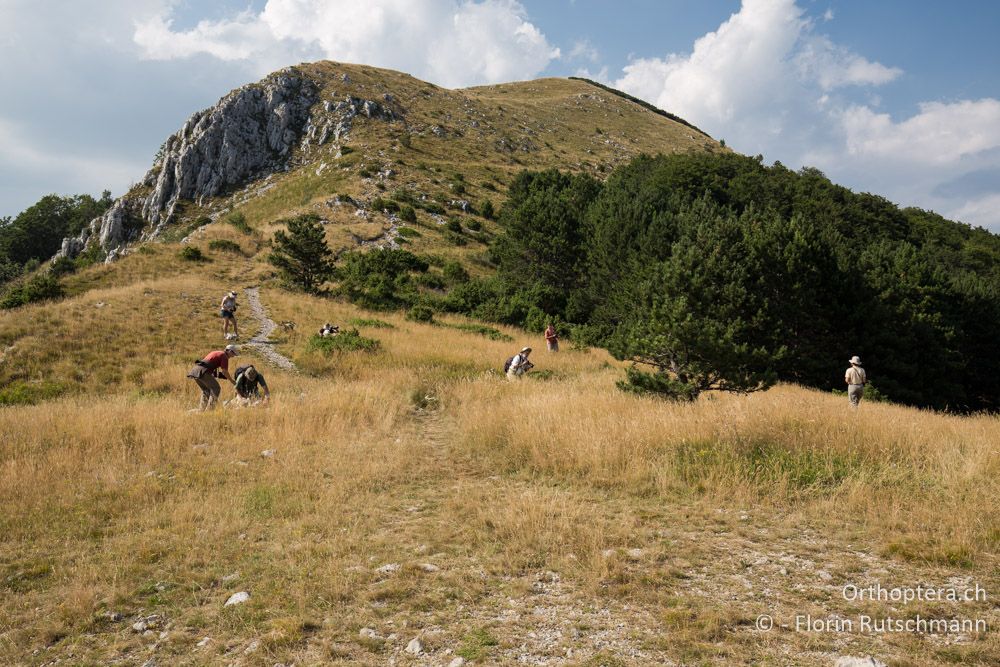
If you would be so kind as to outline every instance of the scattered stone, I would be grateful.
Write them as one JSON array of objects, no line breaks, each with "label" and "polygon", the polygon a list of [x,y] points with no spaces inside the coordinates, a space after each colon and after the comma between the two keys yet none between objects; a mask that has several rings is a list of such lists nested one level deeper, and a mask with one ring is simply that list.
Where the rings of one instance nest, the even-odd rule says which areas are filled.
[{"label": "scattered stone", "polygon": [[224,606],[228,607],[229,606],[242,604],[250,599],[250,595],[247,591],[242,591],[234,594],[225,602]]},{"label": "scattered stone", "polygon": [[157,662],[155,658],[151,658],[144,663],[143,662],[142,667],[157,667]]},{"label": "scattered stone", "polygon": [[108,620],[112,622],[119,622],[123,619],[123,615],[117,612],[109,611],[105,615]]},{"label": "scattered stone", "polygon": [[252,640],[244,650],[244,654],[250,654],[258,650],[260,644],[259,640]]},{"label": "scattered stone", "polygon": [[266,450],[261,451],[260,456],[264,458],[271,458],[275,456],[276,450],[272,449],[266,449]]},{"label": "scattered stone", "polygon": [[144,620],[136,621],[132,626],[133,630],[138,633],[142,633],[146,631],[148,627]]},{"label": "scattered stone", "polygon": [[229,583],[239,579],[240,575],[239,571],[225,576],[221,579],[221,583]]},{"label": "scattered stone", "polygon": [[359,635],[361,638],[370,639],[374,640],[378,638],[378,634],[375,630],[371,628],[366,627],[359,630]]},{"label": "scattered stone", "polygon": [[425,572],[432,573],[440,571],[440,567],[437,566],[431,563],[423,563],[418,566],[421,570]]},{"label": "scattered stone", "polygon": [[886,663],[881,662],[873,657],[869,656],[862,658],[850,656],[844,656],[837,659],[834,667],[887,667]]},{"label": "scattered stone", "polygon": [[211,642],[211,638],[206,636],[197,643],[196,645],[198,648],[202,648],[206,646]]},{"label": "scattered stone", "polygon": [[407,645],[405,649],[406,652],[411,654],[416,655],[420,654],[423,650],[422,644],[418,638],[413,638]]},{"label": "scattered stone", "polygon": [[456,657],[449,663],[448,667],[464,667],[465,663],[465,659],[462,657]]},{"label": "scattered stone", "polygon": [[832,575],[828,572],[824,570],[818,570],[817,575],[821,580],[826,581],[830,581],[833,579]]},{"label": "scattered stone", "polygon": [[637,560],[643,558],[644,553],[643,549],[639,548],[628,549],[627,553],[630,559]]},{"label": "scattered stone", "polygon": [[400,564],[396,563],[388,563],[383,565],[376,569],[376,572],[380,574],[389,574],[397,572],[401,568]]}]

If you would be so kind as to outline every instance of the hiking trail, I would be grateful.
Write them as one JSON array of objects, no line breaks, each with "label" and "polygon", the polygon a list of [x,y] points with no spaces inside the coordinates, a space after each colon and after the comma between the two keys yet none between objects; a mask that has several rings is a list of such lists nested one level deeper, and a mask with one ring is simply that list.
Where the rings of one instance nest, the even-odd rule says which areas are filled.
[{"label": "hiking trail", "polygon": [[246,346],[254,349],[268,362],[281,369],[296,372],[297,368],[292,361],[278,352],[273,347],[273,343],[270,339],[271,333],[277,328],[277,324],[270,318],[260,301],[258,288],[250,287],[245,290],[246,300],[249,307],[251,316],[257,321],[260,327],[257,333],[247,342]]}]

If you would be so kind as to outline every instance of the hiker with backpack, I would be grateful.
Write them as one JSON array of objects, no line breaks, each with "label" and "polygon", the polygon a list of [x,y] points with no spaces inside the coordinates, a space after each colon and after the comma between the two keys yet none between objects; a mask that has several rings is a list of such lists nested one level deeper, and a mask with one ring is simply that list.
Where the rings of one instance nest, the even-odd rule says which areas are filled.
[{"label": "hiker with backpack", "polygon": [[[230,291],[223,299],[220,306],[220,316],[223,321],[223,332],[226,340],[238,338],[238,327],[235,314],[237,308],[236,299],[238,293],[234,291]],[[231,323],[233,330],[233,335],[229,335],[229,329]]]},{"label": "hiker with backpack", "polygon": [[[237,367],[235,374],[236,379],[234,385],[237,395],[236,402],[245,406],[269,403],[269,390],[263,375],[252,365]],[[263,389],[263,397],[261,397],[261,389]]]},{"label": "hiker with backpack", "polygon": [[239,354],[238,349],[233,345],[227,345],[224,350],[211,352],[202,359],[197,361],[186,377],[193,378],[203,393],[198,407],[202,411],[214,408],[217,403],[221,392],[221,388],[216,378],[221,377],[226,379],[235,385],[235,381],[228,372],[228,364],[230,358]]},{"label": "hiker with backpack", "polygon": [[318,335],[321,337],[335,336],[339,334],[339,325],[333,325],[327,321],[319,331]]},{"label": "hiker with backpack", "polygon": [[532,351],[530,347],[525,347],[516,355],[508,359],[505,365],[504,369],[507,379],[512,381],[518,379],[535,366],[529,361],[528,357]]}]

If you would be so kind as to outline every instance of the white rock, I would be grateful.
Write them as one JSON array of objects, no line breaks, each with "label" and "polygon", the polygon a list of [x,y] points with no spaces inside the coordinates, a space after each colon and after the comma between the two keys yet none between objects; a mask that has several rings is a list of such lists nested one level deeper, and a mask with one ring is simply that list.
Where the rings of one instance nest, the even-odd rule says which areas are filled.
[{"label": "white rock", "polygon": [[226,601],[224,606],[228,607],[229,606],[241,604],[249,600],[251,595],[246,591],[242,591],[234,594]]},{"label": "white rock", "polygon": [[387,563],[377,568],[376,572],[380,574],[389,574],[397,572],[401,568],[400,564],[396,563]]},{"label": "white rock", "polygon": [[845,656],[837,659],[834,667],[887,667],[886,664],[870,656],[863,658],[849,656]]},{"label": "white rock", "polygon": [[457,657],[449,663],[448,667],[463,667],[465,664],[465,659],[462,657]]},{"label": "white rock", "polygon": [[632,559],[640,559],[643,557],[644,553],[643,549],[639,548],[635,548],[628,550],[628,556]]},{"label": "white rock", "polygon": [[416,655],[420,654],[423,650],[422,644],[418,638],[413,638],[407,645],[405,649],[406,652],[411,654]]},{"label": "white rock", "polygon": [[264,458],[271,458],[275,456],[276,450],[272,449],[266,449],[266,450],[261,451],[260,456]]},{"label": "white rock", "polygon": [[211,641],[210,637],[206,636],[197,643],[196,646],[200,648],[207,646]]},{"label": "white rock", "polygon": [[419,568],[424,571],[430,573],[438,572],[440,569],[439,567],[431,563],[424,563],[419,565]]},{"label": "white rock", "polygon": [[363,638],[372,639],[377,639],[378,635],[374,629],[365,627],[359,631],[359,636]]},{"label": "white rock", "polygon": [[147,630],[148,626],[145,620],[140,620],[132,625],[132,629],[136,632],[141,633]]},{"label": "white rock", "polygon": [[252,640],[244,650],[244,654],[249,654],[254,652],[258,650],[260,644],[259,640]]}]

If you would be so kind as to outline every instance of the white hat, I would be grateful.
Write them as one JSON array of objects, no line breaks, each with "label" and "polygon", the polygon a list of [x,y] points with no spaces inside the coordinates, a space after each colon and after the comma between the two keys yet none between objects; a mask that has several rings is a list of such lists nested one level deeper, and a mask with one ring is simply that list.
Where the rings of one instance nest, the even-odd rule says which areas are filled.
[{"label": "white hat", "polygon": [[530,353],[532,350],[532,348],[528,347],[523,347],[521,351],[522,355],[524,353]]},{"label": "white hat", "polygon": [[853,365],[862,365],[860,358],[856,355],[849,360],[849,362]]},{"label": "white hat", "polygon": [[225,347],[224,351],[232,356],[238,356],[239,352],[238,347],[232,344],[230,344]]},{"label": "white hat", "polygon": [[234,298],[237,296],[237,292],[235,291],[230,291],[228,295],[229,296]]}]

